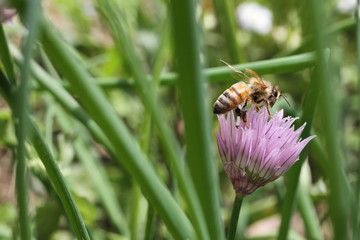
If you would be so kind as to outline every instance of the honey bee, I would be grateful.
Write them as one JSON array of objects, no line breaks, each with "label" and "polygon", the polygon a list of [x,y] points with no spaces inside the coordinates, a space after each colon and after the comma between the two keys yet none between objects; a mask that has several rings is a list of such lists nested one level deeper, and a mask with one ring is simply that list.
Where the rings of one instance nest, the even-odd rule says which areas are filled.
[{"label": "honey bee", "polygon": [[222,60],[220,60],[233,70],[233,72],[240,76],[244,79],[250,83],[246,83],[242,81],[234,84],[220,95],[214,104],[213,113],[216,114],[223,114],[235,109],[236,116],[239,116],[246,126],[248,128],[246,113],[247,111],[247,104],[251,103],[255,105],[256,109],[259,110],[259,106],[264,105],[267,109],[270,119],[272,116],[269,107],[272,107],[281,95],[290,106],[290,105],[286,97],[280,93],[278,86],[271,84],[270,82],[263,79],[254,71],[246,68],[246,72],[251,75],[249,76],[247,75],[233,66],[226,62]]}]

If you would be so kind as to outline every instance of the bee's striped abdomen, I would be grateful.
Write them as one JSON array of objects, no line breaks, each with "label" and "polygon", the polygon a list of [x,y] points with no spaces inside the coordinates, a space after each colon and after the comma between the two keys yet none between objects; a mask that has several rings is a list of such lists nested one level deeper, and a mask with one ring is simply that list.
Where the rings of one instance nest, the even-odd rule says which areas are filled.
[{"label": "bee's striped abdomen", "polygon": [[213,110],[214,114],[222,114],[230,111],[234,109],[248,98],[250,93],[250,89],[245,83],[241,82],[240,82],[233,85],[228,89],[221,94],[214,104],[214,108]]}]

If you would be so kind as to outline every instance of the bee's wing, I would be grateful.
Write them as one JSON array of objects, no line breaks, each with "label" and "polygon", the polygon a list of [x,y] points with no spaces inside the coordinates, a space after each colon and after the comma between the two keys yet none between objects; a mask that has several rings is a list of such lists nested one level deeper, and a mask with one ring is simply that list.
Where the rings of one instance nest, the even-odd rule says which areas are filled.
[{"label": "bee's wing", "polygon": [[256,79],[258,83],[263,84],[264,84],[263,79],[254,71],[250,69],[246,69],[247,74],[248,73]]},{"label": "bee's wing", "polygon": [[250,78],[244,73],[232,65],[221,59],[220,60],[220,61],[227,65],[232,71],[230,73],[235,79],[239,81],[243,81],[244,80],[248,82]]}]

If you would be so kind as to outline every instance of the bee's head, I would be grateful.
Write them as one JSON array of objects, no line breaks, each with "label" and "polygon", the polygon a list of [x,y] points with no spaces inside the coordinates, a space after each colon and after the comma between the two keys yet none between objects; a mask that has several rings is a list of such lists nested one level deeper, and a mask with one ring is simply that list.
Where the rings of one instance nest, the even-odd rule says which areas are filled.
[{"label": "bee's head", "polygon": [[279,97],[282,96],[288,104],[290,107],[290,104],[287,99],[283,94],[280,94],[279,88],[275,85],[274,85],[271,92],[269,97],[268,100],[270,107],[274,107],[273,106]]},{"label": "bee's head", "polygon": [[279,88],[275,85],[274,85],[268,98],[268,100],[270,107],[274,107],[273,106],[277,100],[279,98],[280,94]]}]

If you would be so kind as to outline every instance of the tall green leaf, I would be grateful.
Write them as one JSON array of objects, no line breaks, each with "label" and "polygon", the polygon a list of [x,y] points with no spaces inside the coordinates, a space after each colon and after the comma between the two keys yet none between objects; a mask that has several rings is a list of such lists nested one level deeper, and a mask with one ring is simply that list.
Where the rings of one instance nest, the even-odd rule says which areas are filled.
[{"label": "tall green leaf", "polygon": [[200,200],[202,209],[204,213],[211,239],[224,239],[224,232],[220,212],[219,189],[219,185],[215,163],[212,154],[210,130],[210,116],[207,105],[205,101],[205,83],[200,60],[199,37],[199,27],[195,18],[195,1],[189,0],[175,0],[171,2],[171,9],[175,49],[175,55],[178,66],[179,79],[178,84],[180,92],[180,99],[185,125],[186,144],[187,148],[186,155],[186,160]]}]

